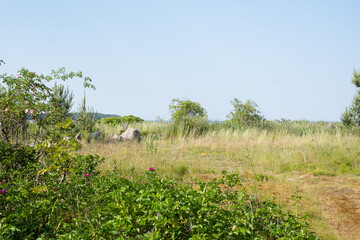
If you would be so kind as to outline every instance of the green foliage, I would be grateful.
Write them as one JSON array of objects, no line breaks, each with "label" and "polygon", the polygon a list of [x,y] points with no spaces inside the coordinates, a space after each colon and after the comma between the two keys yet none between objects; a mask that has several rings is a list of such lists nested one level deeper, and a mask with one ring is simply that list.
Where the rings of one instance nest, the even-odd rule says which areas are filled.
[{"label": "green foliage", "polygon": [[[345,112],[342,114],[340,118],[342,122],[345,126],[360,126],[360,89],[358,89],[356,94],[353,99],[352,104],[349,108],[346,108]],[[354,69],[353,73],[353,77],[351,81],[357,88],[360,88],[360,74]]]},{"label": "green foliage", "polygon": [[84,79],[84,86],[92,87],[90,78],[83,77],[81,72],[73,73],[75,72],[66,73],[64,68],[54,71],[49,75],[37,74],[28,70],[23,68],[15,76],[6,74],[0,75],[2,82],[0,86],[0,139],[8,143],[27,143],[32,142],[35,144],[42,141],[47,138],[56,131],[62,128],[57,126],[63,124],[64,121],[68,121],[63,113],[62,106],[53,103],[53,90],[47,86],[47,83],[54,80],[65,80],[76,77]]},{"label": "green foliage", "polygon": [[189,119],[195,119],[199,118],[202,119],[206,119],[207,117],[207,113],[206,111],[199,103],[188,100],[173,99],[170,105],[169,104],[169,109],[171,113],[171,119],[174,121],[180,121],[184,120],[189,121]]},{"label": "green foliage", "polygon": [[86,101],[85,94],[82,102],[78,108],[78,113],[75,120],[76,130],[81,132],[83,137],[95,131],[95,127],[97,120],[96,114],[93,109],[86,106]]},{"label": "green foliage", "polygon": [[138,117],[131,115],[127,115],[129,116],[123,116],[122,119],[122,123],[134,123],[143,122],[144,120]]},{"label": "green foliage", "polygon": [[36,176],[36,172],[38,161],[38,152],[34,148],[26,146],[5,144],[4,142],[0,141],[0,181],[12,182],[18,178],[24,179],[31,180]]},{"label": "green foliage", "polygon": [[[284,212],[280,206],[269,200],[261,201],[248,194],[236,175],[225,175],[219,180],[214,179],[210,182],[196,181],[192,184],[178,184],[174,181],[157,177],[155,169],[151,168],[141,177],[134,177],[130,180],[113,175],[101,176],[87,172],[78,163],[64,182],[58,183],[49,181],[35,192],[27,192],[21,191],[20,182],[1,182],[0,188],[7,189],[6,194],[0,195],[0,239],[95,239],[162,239],[318,239],[313,233],[309,231],[304,217],[299,217],[288,212]],[[81,160],[87,162],[94,162],[89,158]]]},{"label": "green foliage", "polygon": [[208,132],[210,126],[206,119],[202,118],[185,117],[181,119],[183,120],[175,121],[171,122],[167,129],[166,128],[165,136],[169,138],[172,137],[178,136],[185,137],[190,135],[193,136],[198,136],[203,135],[207,132]]},{"label": "green foliage", "polygon": [[144,120],[138,117],[131,115],[127,115],[129,116],[117,117],[113,117],[103,118],[101,121],[106,124],[113,126],[120,124],[129,123],[134,123],[143,122]]},{"label": "green foliage", "polygon": [[71,116],[70,111],[73,104],[73,98],[74,96],[72,92],[71,93],[68,87],[65,89],[64,85],[57,85],[57,83],[56,82],[53,88],[53,94],[50,101],[53,105],[59,107],[57,108],[61,111],[61,115],[68,117],[70,117]]},{"label": "green foliage", "polygon": [[233,106],[233,111],[228,114],[227,117],[230,121],[233,121],[239,123],[243,123],[247,125],[256,125],[260,123],[265,119],[257,109],[258,106],[254,101],[248,100],[244,103],[243,103],[239,100],[236,98],[230,102]]},{"label": "green foliage", "polygon": [[170,105],[169,104],[169,109],[171,113],[172,124],[169,129],[166,135],[169,137],[176,136],[185,136],[190,134],[195,135],[199,135],[203,134],[208,130],[207,113],[206,111],[199,103],[188,100],[173,99]]},{"label": "green foliage", "polygon": [[105,118],[101,119],[101,123],[102,122],[109,125],[114,126],[122,123],[122,118],[120,117],[107,117],[109,118]]}]

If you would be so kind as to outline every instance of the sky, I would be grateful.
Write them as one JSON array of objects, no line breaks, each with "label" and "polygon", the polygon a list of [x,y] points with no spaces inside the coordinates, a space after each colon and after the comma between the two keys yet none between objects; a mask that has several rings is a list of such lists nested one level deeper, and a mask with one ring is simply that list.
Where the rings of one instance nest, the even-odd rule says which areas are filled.
[{"label": "sky", "polygon": [[[0,57],[6,64],[0,66],[0,73],[14,74],[24,66],[34,72],[48,74],[53,69],[64,67],[69,71],[81,71],[93,80],[96,90],[85,90],[87,104],[101,113],[138,116],[146,120],[170,119],[169,104],[173,98],[188,99],[200,103],[207,111],[209,120],[225,120],[232,108],[230,101],[235,98],[244,102],[248,99],[256,102],[261,113],[269,120],[282,119],[320,121],[338,121],[342,112],[350,105],[357,88],[350,83],[354,68],[360,70],[360,1],[336,0],[271,1],[213,0],[113,0],[51,0],[0,0]],[[74,111],[85,94],[80,79],[66,83],[75,94]]]}]

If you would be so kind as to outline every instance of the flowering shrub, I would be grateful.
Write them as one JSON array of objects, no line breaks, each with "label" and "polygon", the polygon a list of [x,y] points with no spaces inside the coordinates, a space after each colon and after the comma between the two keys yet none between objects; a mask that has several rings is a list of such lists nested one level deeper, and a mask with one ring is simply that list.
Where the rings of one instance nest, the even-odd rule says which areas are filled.
[{"label": "flowering shrub", "polygon": [[83,77],[82,72],[73,73],[75,72],[66,73],[64,68],[57,71],[53,71],[50,75],[37,74],[28,70],[23,68],[15,76],[6,74],[0,75],[0,79],[2,83],[0,86],[0,139],[5,142],[19,144],[36,144],[55,135],[60,130],[64,128],[68,122],[63,114],[62,108],[53,102],[53,89],[48,86],[49,82],[57,80],[65,80],[76,77],[84,79],[84,86],[95,88],[91,84],[91,79],[87,77]]},{"label": "flowering shrub", "polygon": [[149,170],[141,177],[136,177],[132,180],[119,177],[113,174],[105,176],[91,174],[91,178],[83,176],[82,171],[76,171],[70,176],[71,180],[61,183],[54,181],[42,186],[42,191],[28,193],[22,192],[20,188],[10,182],[6,184],[9,189],[6,195],[0,195],[0,239],[154,239],[307,239],[318,239],[308,228],[304,218],[282,211],[280,206],[270,201],[260,201],[248,194],[236,175],[225,175],[219,180],[208,182],[197,181],[192,184],[178,184],[171,180],[159,178],[154,170]]}]

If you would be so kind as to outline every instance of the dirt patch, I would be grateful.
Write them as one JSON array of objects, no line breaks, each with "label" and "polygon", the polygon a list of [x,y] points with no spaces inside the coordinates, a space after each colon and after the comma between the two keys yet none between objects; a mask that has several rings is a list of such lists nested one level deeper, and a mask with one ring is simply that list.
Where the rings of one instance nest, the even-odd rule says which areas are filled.
[{"label": "dirt patch", "polygon": [[[322,235],[322,239],[329,239],[360,240],[360,178],[337,177],[306,175],[294,175],[290,177],[276,176],[277,181],[253,182],[249,185],[257,184],[257,189],[261,192],[263,197],[268,196],[274,197],[278,203],[285,204],[290,209],[301,214],[307,214],[311,215],[313,224],[312,229]],[[294,206],[294,201],[291,200],[291,196],[296,193],[303,197],[298,207]]]},{"label": "dirt patch", "polygon": [[360,239],[360,181],[356,181],[343,178],[336,177],[332,178],[327,177],[324,181],[319,181],[316,185],[318,199],[321,203],[322,206],[323,216],[332,228],[339,239],[350,239],[348,240]]}]

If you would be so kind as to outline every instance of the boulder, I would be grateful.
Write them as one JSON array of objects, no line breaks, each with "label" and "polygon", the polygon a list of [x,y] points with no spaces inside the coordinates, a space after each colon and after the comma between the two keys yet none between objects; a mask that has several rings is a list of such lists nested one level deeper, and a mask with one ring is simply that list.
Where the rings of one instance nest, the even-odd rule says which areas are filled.
[{"label": "boulder", "polygon": [[81,140],[81,133],[80,132],[76,134],[74,138],[75,138],[76,141],[80,142]]},{"label": "boulder", "polygon": [[141,134],[139,130],[134,128],[131,128],[127,129],[124,133],[120,135],[120,141],[130,141],[137,140],[139,143],[142,139]]},{"label": "boulder", "polygon": [[109,135],[107,138],[107,140],[111,142],[116,141],[120,141],[121,139],[120,135],[116,134],[112,135]]},{"label": "boulder", "polygon": [[88,141],[95,140],[100,140],[104,138],[104,134],[101,132],[92,132],[94,133],[90,133],[88,137]]}]

